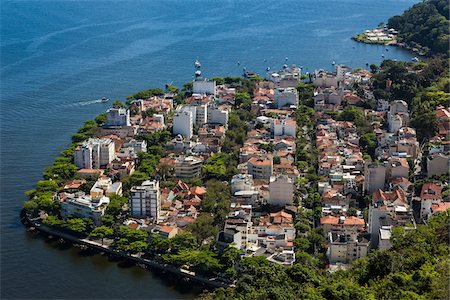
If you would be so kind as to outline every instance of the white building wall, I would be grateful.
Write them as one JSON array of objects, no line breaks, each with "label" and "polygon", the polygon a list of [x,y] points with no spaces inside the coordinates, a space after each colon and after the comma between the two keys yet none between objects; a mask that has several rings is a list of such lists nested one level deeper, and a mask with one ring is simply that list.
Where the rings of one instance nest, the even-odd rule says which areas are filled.
[{"label": "white building wall", "polygon": [[142,183],[141,186],[132,187],[130,194],[130,199],[129,199],[131,215],[137,217],[153,217],[156,223],[160,215],[161,201],[159,183],[158,181],[153,181],[147,180]]},{"label": "white building wall", "polygon": [[228,111],[219,109],[218,107],[210,107],[208,110],[208,118],[207,122],[210,123],[216,124],[227,125],[228,121]]},{"label": "white building wall", "polygon": [[386,168],[384,165],[366,164],[365,169],[365,190],[369,191],[371,193],[376,191],[379,189],[385,190],[384,189],[386,177]]},{"label": "white building wall", "polygon": [[293,194],[294,189],[294,185],[292,179],[285,175],[281,175],[270,178],[269,191],[270,194],[268,202],[269,204],[278,206],[293,205],[294,192]]},{"label": "white building wall", "polygon": [[192,138],[193,134],[193,119],[192,112],[188,111],[180,111],[176,113],[175,114],[173,120],[173,134],[175,135],[179,134],[186,138],[188,140]]},{"label": "white building wall", "polygon": [[296,89],[294,88],[286,88],[284,89],[276,89],[275,92],[275,104],[277,108],[281,108],[285,106],[288,106],[293,105],[298,106],[298,93]]}]

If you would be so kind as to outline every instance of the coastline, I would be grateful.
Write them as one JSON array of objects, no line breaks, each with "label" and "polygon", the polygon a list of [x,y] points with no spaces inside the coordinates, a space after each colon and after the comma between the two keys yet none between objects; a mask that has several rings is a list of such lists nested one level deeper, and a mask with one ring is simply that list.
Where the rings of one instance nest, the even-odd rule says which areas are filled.
[{"label": "coastline", "polygon": [[[407,50],[411,52],[420,56],[426,56],[426,53],[420,48],[413,47],[404,42],[400,42],[397,38],[398,34],[391,34],[389,38],[385,35],[389,34],[384,29],[380,28],[374,28],[376,29],[367,30],[364,32],[355,35],[350,38],[357,42],[365,44],[374,45],[379,45],[392,46]],[[381,38],[373,38],[368,35],[375,32],[379,32],[378,33],[382,32]]]},{"label": "coastline", "polygon": [[199,275],[168,264],[163,264],[156,261],[140,257],[138,254],[131,254],[124,251],[119,251],[86,238],[80,238],[65,232],[62,232],[40,223],[37,218],[33,219],[22,209],[20,215],[21,222],[28,230],[37,232],[39,234],[45,237],[54,236],[52,237],[57,237],[72,244],[72,246],[80,245],[89,249],[105,252],[114,257],[118,257],[135,262],[139,266],[143,265],[152,269],[170,273],[185,280],[190,280],[211,289],[220,288],[226,288],[231,287],[231,283],[217,277],[207,278]]}]

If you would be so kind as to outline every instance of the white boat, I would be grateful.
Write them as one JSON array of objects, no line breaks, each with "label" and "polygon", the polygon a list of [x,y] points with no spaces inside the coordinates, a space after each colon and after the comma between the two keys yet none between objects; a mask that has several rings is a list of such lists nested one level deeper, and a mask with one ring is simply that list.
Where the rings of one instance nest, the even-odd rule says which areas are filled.
[{"label": "white boat", "polygon": [[418,62],[420,60],[416,57],[412,57],[414,58],[410,59],[414,62]]},{"label": "white boat", "polygon": [[198,57],[195,62],[196,63],[194,63],[196,68],[200,68],[201,66],[200,61],[199,63]]},{"label": "white boat", "polygon": [[102,97],[101,100],[102,103],[105,103],[109,101],[111,99],[104,97]]}]

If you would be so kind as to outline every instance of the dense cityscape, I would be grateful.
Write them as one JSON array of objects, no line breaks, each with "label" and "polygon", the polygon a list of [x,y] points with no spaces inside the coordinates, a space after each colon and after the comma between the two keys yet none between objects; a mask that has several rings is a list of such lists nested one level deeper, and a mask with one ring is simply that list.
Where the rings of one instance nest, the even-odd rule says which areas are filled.
[{"label": "dense cityscape", "polygon": [[417,49],[421,56],[408,62],[385,59],[380,65],[367,63],[365,70],[333,62],[331,70],[319,69],[309,72],[302,66],[282,62],[278,70],[267,69],[263,75],[244,68],[243,76],[215,77],[204,73],[200,57],[192,62],[193,80],[180,87],[168,84],[135,93],[123,101],[102,99],[110,108],[92,120],[88,120],[72,137],[72,142],[46,170],[34,189],[27,192],[21,218],[28,230],[108,257],[112,260],[129,260],[143,268],[155,269],[206,287],[201,299],[443,299],[449,297],[448,276],[448,227],[450,203],[449,174],[450,125],[448,51],[441,42],[425,44],[407,34],[406,24],[413,13],[424,13],[423,6],[435,6],[433,13],[445,11],[445,2],[432,0],[415,6],[403,15],[391,18],[382,28],[363,33],[374,42],[387,42],[376,35],[381,31],[396,35],[388,37]]}]

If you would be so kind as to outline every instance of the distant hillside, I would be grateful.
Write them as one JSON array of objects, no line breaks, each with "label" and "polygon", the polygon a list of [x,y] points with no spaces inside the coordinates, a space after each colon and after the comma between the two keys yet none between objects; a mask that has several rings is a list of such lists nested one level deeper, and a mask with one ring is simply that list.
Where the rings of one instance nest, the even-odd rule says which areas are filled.
[{"label": "distant hillside", "polygon": [[400,16],[394,16],[389,19],[388,24],[388,28],[394,28],[399,31],[399,40],[405,42],[413,47],[424,47],[426,53],[430,55],[439,54],[449,55],[449,28],[450,24],[449,17],[449,4],[448,0],[429,0],[424,2],[416,4],[406,11]]}]

